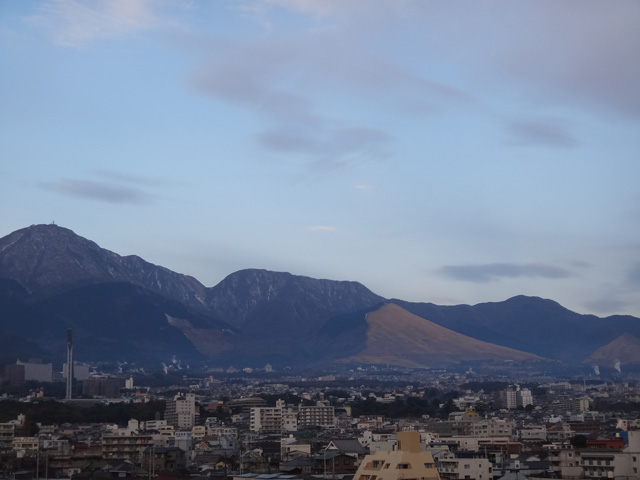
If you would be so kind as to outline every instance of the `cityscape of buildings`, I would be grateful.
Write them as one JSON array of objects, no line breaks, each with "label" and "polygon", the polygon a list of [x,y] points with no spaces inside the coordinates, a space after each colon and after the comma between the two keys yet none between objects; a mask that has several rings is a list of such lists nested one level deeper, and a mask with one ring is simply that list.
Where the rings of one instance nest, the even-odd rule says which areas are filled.
[{"label": "cityscape of buildings", "polygon": [[[525,478],[622,478],[629,480],[640,478],[640,383],[634,378],[602,379],[598,378],[562,379],[547,377],[514,380],[500,375],[480,375],[472,370],[464,372],[364,367],[312,374],[277,372],[269,365],[262,369],[229,369],[216,375],[167,369],[161,374],[176,380],[175,384],[147,385],[157,374],[121,367],[115,372],[106,372],[98,366],[74,362],[73,383],[65,382],[66,364],[58,374],[51,364],[18,361],[5,367],[0,405],[17,405],[21,413],[0,422],[0,479],[71,478],[76,480],[96,478],[227,478],[300,479],[323,478],[366,480],[521,480]],[[82,410],[94,405],[154,405],[153,418],[131,418],[122,422],[37,422],[28,416],[32,405],[43,406],[59,403]],[[72,384],[72,398],[67,398],[60,386]],[[59,398],[51,398],[46,392],[60,390]]]}]

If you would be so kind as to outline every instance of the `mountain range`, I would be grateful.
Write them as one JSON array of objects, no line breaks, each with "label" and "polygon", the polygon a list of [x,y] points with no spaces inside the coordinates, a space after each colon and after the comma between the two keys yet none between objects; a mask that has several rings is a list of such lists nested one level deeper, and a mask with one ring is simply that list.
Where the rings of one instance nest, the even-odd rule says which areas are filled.
[{"label": "mountain range", "polygon": [[122,256],[107,250],[65,228],[53,225],[32,225],[0,238],[0,365],[31,357],[62,363],[66,344],[66,328],[73,328],[75,359],[89,361],[129,361],[157,364],[174,356],[211,365],[263,365],[268,362],[278,366],[326,365],[330,363],[379,364],[412,367],[435,367],[462,365],[562,362],[566,364],[591,364],[605,367],[640,364],[633,346],[640,344],[640,318],[619,315],[603,318],[571,312],[552,300],[520,296],[502,302],[449,306],[382,298],[357,282],[313,279],[288,273],[254,269],[235,271],[214,287],[206,287],[196,279],[150,263],[137,256]]}]

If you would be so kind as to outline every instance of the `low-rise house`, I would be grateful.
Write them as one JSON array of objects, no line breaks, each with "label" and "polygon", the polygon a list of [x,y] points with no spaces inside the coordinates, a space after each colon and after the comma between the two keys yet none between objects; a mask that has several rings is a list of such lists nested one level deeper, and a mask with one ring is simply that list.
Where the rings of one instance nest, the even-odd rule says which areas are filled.
[{"label": "low-rise house", "polygon": [[330,451],[332,450],[337,451],[343,454],[349,455],[358,458],[358,457],[362,458],[369,453],[368,449],[362,446],[362,444],[356,439],[332,439],[324,450]]},{"label": "low-rise house", "polygon": [[304,457],[311,457],[311,446],[309,442],[298,440],[292,436],[281,438],[280,443],[281,447],[280,458],[286,462],[295,458],[303,456]]},{"label": "low-rise house", "polygon": [[175,447],[152,447],[146,447],[142,452],[142,468],[146,471],[154,473],[163,470],[173,470],[186,467],[186,458],[185,453],[182,449]]}]

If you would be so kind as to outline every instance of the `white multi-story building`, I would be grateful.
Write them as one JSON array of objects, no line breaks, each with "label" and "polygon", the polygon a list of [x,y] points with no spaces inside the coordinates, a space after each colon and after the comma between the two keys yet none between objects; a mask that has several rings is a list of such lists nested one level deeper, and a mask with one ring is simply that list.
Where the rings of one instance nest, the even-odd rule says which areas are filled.
[{"label": "white multi-story building", "polygon": [[583,478],[624,478],[630,480],[635,480],[640,479],[640,430],[630,430],[628,433],[628,443],[626,447],[621,450],[609,449],[585,449],[580,451],[580,464],[584,470]]},{"label": "white multi-story building", "polygon": [[265,433],[281,433],[282,429],[282,408],[278,407],[252,407],[250,413],[250,430],[254,432]]},{"label": "white multi-story building", "polygon": [[545,426],[530,426],[530,427],[519,429],[519,437],[522,442],[530,442],[547,441],[547,430]]},{"label": "white multi-story building", "polygon": [[452,452],[444,451],[434,456],[437,468],[442,479],[454,480],[463,479],[488,480],[492,480],[492,464],[487,458],[477,457],[471,454],[466,454],[460,453],[458,456]]},{"label": "white multi-story building", "polygon": [[206,435],[207,433],[207,427],[203,425],[197,425],[192,428],[192,438],[196,441],[202,440]]},{"label": "white multi-story building", "polygon": [[233,439],[238,439],[238,429],[235,427],[230,427],[222,425],[223,426],[208,426],[209,430],[209,434],[218,436],[218,438],[227,437]]},{"label": "white multi-story building", "polygon": [[479,438],[498,438],[511,439],[514,423],[512,420],[493,418],[490,419],[477,421],[472,424],[472,436]]},{"label": "white multi-story building", "polygon": [[285,411],[282,415],[282,432],[294,432],[298,430],[298,416],[296,412]]},{"label": "white multi-story building", "polygon": [[193,437],[190,431],[175,432],[174,444],[176,447],[188,453],[192,448],[193,444]]},{"label": "white multi-story building", "polygon": [[509,386],[507,389],[496,392],[495,398],[496,402],[501,408],[508,409],[515,409],[517,406],[517,397],[516,390]]},{"label": "white multi-story building", "polygon": [[147,420],[149,421],[140,422],[140,429],[146,431],[157,431],[162,427],[167,425],[167,421],[165,420]]},{"label": "white multi-story building", "polygon": [[518,387],[516,391],[516,402],[517,406],[525,407],[529,405],[533,405],[533,396],[531,390],[527,388],[522,389]]},{"label": "white multi-story building", "polygon": [[569,442],[555,442],[542,446],[548,453],[548,459],[551,463],[551,469],[559,478],[568,479],[577,479],[582,477],[583,470],[580,464],[580,456],[573,448]]},{"label": "white multi-story building", "polygon": [[319,404],[314,406],[306,406],[300,405],[298,413],[298,426],[319,426],[325,428],[330,428],[335,426],[335,412],[333,406]]},{"label": "white multi-story building", "polygon": [[190,431],[196,423],[195,394],[191,393],[181,394],[175,396],[174,399],[167,401],[165,413],[165,419],[168,425],[175,427],[178,430]]},{"label": "white multi-story building", "polygon": [[36,437],[14,437],[12,446],[13,450],[20,451],[18,450],[31,451],[38,451],[40,447],[40,440]]}]

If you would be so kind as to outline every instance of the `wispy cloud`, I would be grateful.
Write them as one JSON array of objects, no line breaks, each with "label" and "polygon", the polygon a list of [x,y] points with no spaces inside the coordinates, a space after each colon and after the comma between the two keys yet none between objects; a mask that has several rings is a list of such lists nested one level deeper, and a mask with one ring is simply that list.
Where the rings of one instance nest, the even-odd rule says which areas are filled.
[{"label": "wispy cloud", "polygon": [[373,186],[368,184],[358,184],[354,187],[358,190],[368,190],[373,188]]},{"label": "wispy cloud", "polygon": [[338,229],[334,226],[311,226],[307,229],[311,231],[316,231],[331,232],[335,231]]},{"label": "wispy cloud", "polygon": [[304,154],[317,158],[316,162],[325,165],[334,165],[344,161],[352,162],[359,160],[386,159],[390,154],[391,136],[380,130],[369,128],[326,128],[302,129],[288,129],[270,130],[258,134],[258,141],[265,148],[276,153],[293,153]]},{"label": "wispy cloud", "polygon": [[43,29],[55,44],[66,47],[81,47],[103,38],[114,39],[134,34],[158,26],[161,22],[152,10],[153,2],[149,0],[94,0],[90,2],[75,0],[49,0],[40,5],[36,13],[27,20],[34,25]]},{"label": "wispy cloud", "polygon": [[545,120],[523,120],[511,121],[507,123],[507,129],[511,136],[511,142],[518,145],[533,146],[572,147],[577,146],[578,142],[569,132],[566,127],[551,119]]},{"label": "wispy cloud", "polygon": [[116,184],[86,180],[68,179],[61,179],[55,181],[39,183],[41,188],[68,196],[116,204],[133,204],[138,205],[150,203],[153,197],[141,189]]},{"label": "wispy cloud", "polygon": [[[400,9],[392,2],[369,0],[340,1],[288,0],[255,0],[259,4],[275,6],[322,20],[330,19],[336,28],[353,29],[367,33],[369,26],[388,33],[400,19],[412,42],[404,44],[408,50],[414,46],[422,50],[422,58],[450,56],[463,61],[478,74],[503,81],[509,76],[518,93],[537,105],[571,105],[590,110],[595,109],[637,118],[640,114],[640,64],[637,60],[637,47],[640,43],[640,6],[636,0],[622,0],[614,4],[593,0],[572,1],[540,0],[533,2],[475,2],[462,6],[456,2],[430,2],[419,0],[404,0]],[[455,34],[450,28],[456,25]]]},{"label": "wispy cloud", "polygon": [[566,278],[572,276],[572,272],[565,269],[549,265],[541,264],[521,264],[499,263],[491,263],[493,264],[473,265],[450,265],[444,266],[439,269],[439,273],[451,279],[458,280],[481,283],[499,280],[503,278],[530,277],[535,278],[539,277],[543,278],[554,279]]},{"label": "wispy cloud", "polygon": [[111,180],[118,183],[125,184],[148,187],[161,187],[163,186],[181,184],[174,179],[166,179],[145,175],[130,174],[112,170],[97,169],[92,172],[99,177]]},{"label": "wispy cloud", "polygon": [[[386,129],[369,124],[366,116],[345,115],[345,111],[353,109],[354,101],[366,109],[414,115],[432,114],[468,101],[466,94],[453,86],[430,78],[422,72],[416,71],[352,42],[348,30],[299,29],[292,34],[285,29],[260,36],[257,40],[233,41],[218,38],[206,39],[211,57],[206,64],[190,77],[190,84],[196,91],[251,111],[268,122],[268,126],[255,134],[258,144],[271,153],[296,155],[304,154],[311,165],[335,167],[367,159],[385,159],[392,156],[395,138]],[[346,104],[331,100],[345,98]]]}]

